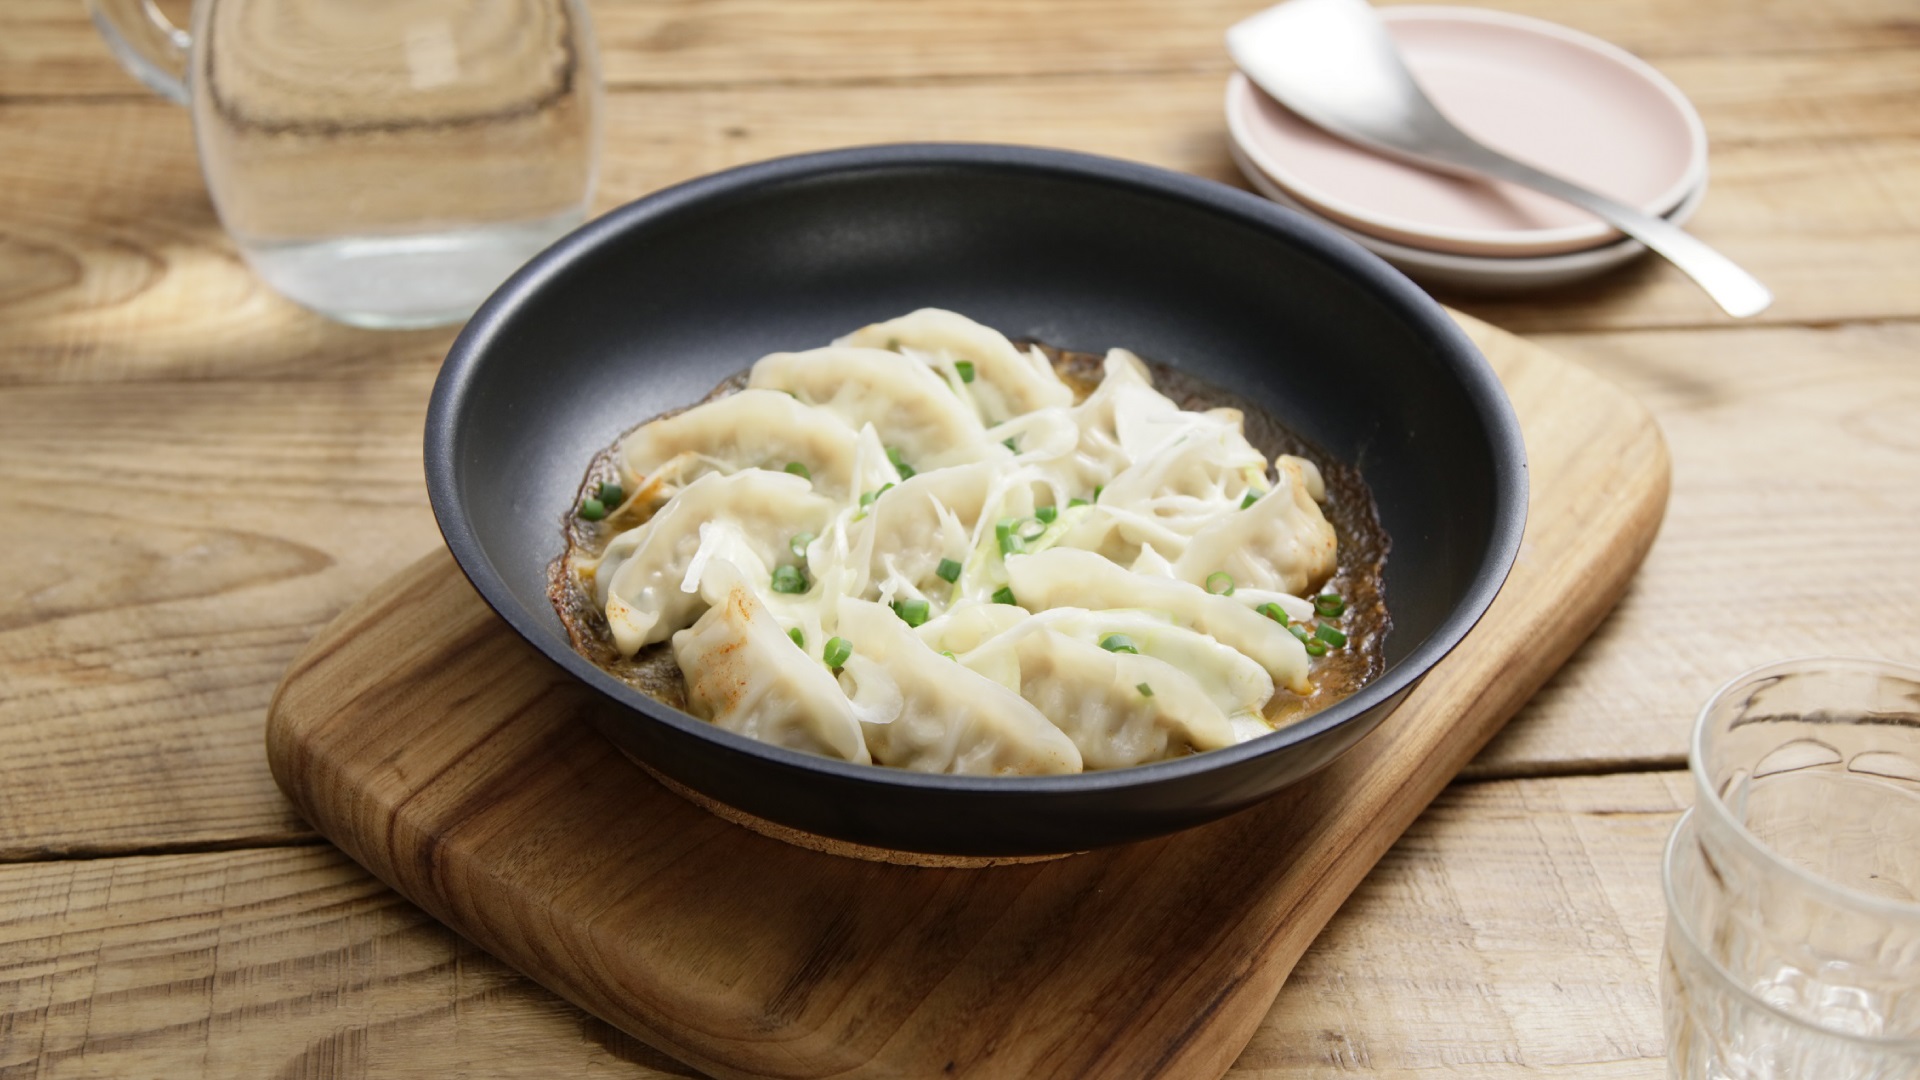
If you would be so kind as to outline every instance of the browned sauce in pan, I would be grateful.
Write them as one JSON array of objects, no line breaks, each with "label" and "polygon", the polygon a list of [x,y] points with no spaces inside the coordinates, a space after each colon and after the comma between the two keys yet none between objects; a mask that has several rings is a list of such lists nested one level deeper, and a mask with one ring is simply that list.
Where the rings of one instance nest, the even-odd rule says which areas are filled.
[{"label": "browned sauce in pan", "polygon": [[[1270,459],[1283,453],[1305,457],[1319,466],[1328,494],[1322,509],[1338,536],[1336,573],[1316,591],[1337,593],[1346,600],[1346,612],[1335,622],[1348,636],[1348,645],[1310,661],[1315,691],[1306,697],[1278,688],[1265,716],[1278,728],[1325,708],[1354,693],[1384,670],[1384,642],[1391,625],[1381,586],[1390,542],[1381,526],[1374,501],[1358,470],[1319,450],[1246,399],[1167,366],[1149,363],[1157,389],[1185,410],[1232,407],[1243,412],[1246,439]],[[618,655],[603,616],[570,567],[578,560],[595,559],[614,535],[641,524],[655,508],[639,508],[635,499],[623,511],[597,523],[569,516],[564,526],[566,551],[549,566],[549,595],[577,651],[624,682],[673,708],[685,709],[684,682],[668,641],[648,646],[629,659]],[[1016,341],[1020,345],[1035,344],[1045,352],[1078,399],[1084,399],[1101,381],[1103,357],[1094,354],[1069,352],[1039,343]],[[594,457],[574,501],[574,506],[601,482],[618,479],[618,441]],[[703,402],[731,394],[746,385],[746,371],[723,381]]]}]

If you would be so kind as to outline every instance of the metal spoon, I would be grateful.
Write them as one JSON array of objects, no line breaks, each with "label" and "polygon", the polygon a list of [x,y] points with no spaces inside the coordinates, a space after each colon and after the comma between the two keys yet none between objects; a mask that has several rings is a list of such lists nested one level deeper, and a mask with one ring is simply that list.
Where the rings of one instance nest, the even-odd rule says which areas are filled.
[{"label": "metal spoon", "polygon": [[1511,158],[1480,143],[1448,121],[1416,83],[1378,16],[1365,0],[1288,0],[1230,28],[1226,41],[1235,63],[1255,84],[1296,113],[1334,135],[1425,168],[1456,175],[1506,180],[1581,207],[1662,255],[1699,284],[1730,316],[1747,317],[1764,310],[1773,301],[1769,289],[1735,263],[1674,225]]}]

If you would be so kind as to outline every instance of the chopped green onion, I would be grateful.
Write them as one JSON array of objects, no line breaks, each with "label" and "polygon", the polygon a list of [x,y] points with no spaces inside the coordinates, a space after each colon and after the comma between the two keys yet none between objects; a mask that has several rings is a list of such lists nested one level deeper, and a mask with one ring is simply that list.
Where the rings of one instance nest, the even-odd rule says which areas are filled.
[{"label": "chopped green onion", "polygon": [[991,595],[992,602],[999,604],[1016,605],[1016,601],[1010,586],[1004,586]]},{"label": "chopped green onion", "polygon": [[1104,490],[1104,485],[1100,485],[1095,487],[1093,494],[1092,501],[1096,503],[1098,502]]},{"label": "chopped green onion", "polygon": [[1316,627],[1315,636],[1328,645],[1335,648],[1344,647],[1348,640],[1345,634],[1332,626],[1322,623]]},{"label": "chopped green onion", "polygon": [[849,642],[842,637],[834,636],[827,643],[823,651],[823,660],[827,666],[836,670],[843,666],[850,657],[852,652],[852,648]]},{"label": "chopped green onion", "polygon": [[971,384],[975,378],[975,366],[973,362],[962,360],[955,362],[954,367],[963,383]]},{"label": "chopped green onion", "polygon": [[1003,444],[1011,451],[1018,453],[1019,451],[1014,438],[1010,437],[1003,440]]},{"label": "chopped green onion", "polygon": [[1070,499],[1068,506],[1069,509],[1080,507],[1089,506],[1089,501],[1077,497]]},{"label": "chopped green onion", "polygon": [[784,471],[810,481],[811,477],[810,471],[804,463],[797,461],[791,461],[785,465]]},{"label": "chopped green onion", "polygon": [[814,534],[807,532],[801,532],[791,537],[788,546],[790,551],[795,557],[803,560],[807,559],[807,547],[815,539]]},{"label": "chopped green onion", "polygon": [[1344,614],[1346,607],[1346,602],[1338,593],[1323,593],[1312,600],[1317,613],[1327,618],[1336,618]]},{"label": "chopped green onion", "polygon": [[1028,517],[1017,520],[1013,527],[1013,532],[1023,543],[1037,539],[1045,532],[1046,524],[1036,517]]},{"label": "chopped green onion", "polygon": [[1298,625],[1288,625],[1285,629],[1303,643],[1311,641],[1310,636],[1304,628]]},{"label": "chopped green onion", "polygon": [[942,650],[941,655],[949,659],[957,661],[957,657],[953,651],[949,650]]},{"label": "chopped green onion", "polygon": [[927,621],[930,612],[928,601],[921,599],[906,599],[893,602],[892,607],[896,614],[911,627],[918,627]]},{"label": "chopped green onion", "polygon": [[886,449],[887,458],[894,466],[903,480],[912,478],[916,474],[915,470],[901,459],[900,450],[890,447]]},{"label": "chopped green onion", "polygon": [[1004,519],[996,524],[996,537],[999,550],[1003,557],[1019,552],[1021,548],[1020,538],[1014,532],[1015,519]]},{"label": "chopped green onion", "polygon": [[626,497],[623,487],[616,482],[602,482],[598,488],[597,497],[606,509],[616,508],[624,502]]},{"label": "chopped green onion", "polygon": [[598,521],[606,517],[606,509],[604,505],[598,498],[588,497],[582,500],[577,511],[579,518],[588,521]]},{"label": "chopped green onion", "polygon": [[800,628],[796,627],[788,629],[788,635],[797,647],[805,649],[805,639],[803,631]]},{"label": "chopped green onion", "polygon": [[805,575],[796,565],[782,565],[773,572],[771,580],[771,588],[776,592],[786,594],[798,594],[807,592],[808,585]]},{"label": "chopped green onion", "polygon": [[963,569],[961,562],[948,558],[943,558],[936,571],[937,576],[950,583],[956,583]]},{"label": "chopped green onion", "polygon": [[1035,517],[1044,524],[1051,524],[1056,520],[1058,515],[1058,509],[1051,505],[1038,508],[1035,513]]},{"label": "chopped green onion", "polygon": [[1239,507],[1243,510],[1252,507],[1258,500],[1259,496],[1250,491],[1244,497]]},{"label": "chopped green onion", "polygon": [[1304,642],[1305,651],[1311,656],[1316,657],[1327,655],[1328,650],[1328,646],[1323,642],[1316,640],[1308,640]]},{"label": "chopped green onion", "polygon": [[1288,617],[1284,610],[1276,602],[1267,602],[1255,607],[1256,612],[1266,616],[1284,626],[1289,622]]},{"label": "chopped green onion", "polygon": [[879,491],[869,491],[861,494],[859,501],[859,505],[863,508],[870,506],[877,498],[880,493]]},{"label": "chopped green onion", "polygon": [[1223,571],[1211,573],[1205,580],[1206,591],[1214,595],[1231,596],[1235,590],[1235,581],[1231,575]]},{"label": "chopped green onion", "polygon": [[1128,653],[1137,655],[1139,651],[1132,639],[1125,634],[1114,633],[1104,636],[1099,643],[1101,648],[1113,653]]},{"label": "chopped green onion", "polygon": [[1142,696],[1150,698],[1155,695],[1149,683],[1143,682],[1136,685],[1136,688]]}]

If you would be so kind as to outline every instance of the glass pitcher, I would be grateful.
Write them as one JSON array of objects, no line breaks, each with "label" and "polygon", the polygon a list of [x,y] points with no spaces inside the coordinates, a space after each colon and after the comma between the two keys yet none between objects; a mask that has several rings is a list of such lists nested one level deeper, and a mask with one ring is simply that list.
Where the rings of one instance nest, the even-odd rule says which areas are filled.
[{"label": "glass pitcher", "polygon": [[220,220],[252,268],[278,292],[324,315],[354,325],[389,328],[435,325],[463,320],[513,269],[585,218],[598,164],[601,82],[589,18],[580,0],[196,0],[188,33],[173,27],[149,0],[88,0],[93,21],[122,65],[159,94],[190,107],[201,168]]}]

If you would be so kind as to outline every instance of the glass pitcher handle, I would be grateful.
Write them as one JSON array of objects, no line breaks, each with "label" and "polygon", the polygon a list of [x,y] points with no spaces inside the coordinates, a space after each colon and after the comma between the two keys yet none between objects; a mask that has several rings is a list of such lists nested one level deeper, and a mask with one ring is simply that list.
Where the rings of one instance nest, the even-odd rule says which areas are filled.
[{"label": "glass pitcher handle", "polygon": [[174,26],[151,0],[88,0],[87,5],[92,22],[122,66],[143,83],[164,98],[183,105],[188,103],[187,73],[190,38],[186,32]]}]

